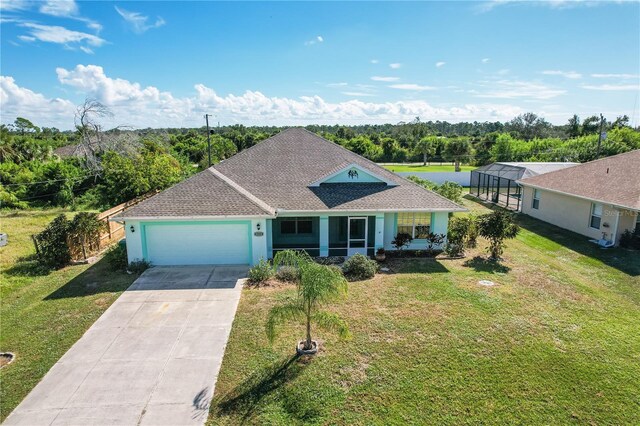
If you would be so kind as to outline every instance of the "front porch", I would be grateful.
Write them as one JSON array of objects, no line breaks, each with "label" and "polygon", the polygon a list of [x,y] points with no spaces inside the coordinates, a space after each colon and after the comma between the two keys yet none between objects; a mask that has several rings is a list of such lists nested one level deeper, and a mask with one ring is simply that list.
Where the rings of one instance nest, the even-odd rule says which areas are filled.
[{"label": "front porch", "polygon": [[399,212],[397,213],[358,213],[338,215],[300,216],[280,216],[272,220],[267,220],[267,251],[270,258],[279,251],[287,249],[304,250],[311,256],[351,256],[357,253],[373,256],[377,249],[395,250],[391,243],[398,232],[406,232],[413,236],[414,240],[408,248],[413,249],[426,249],[426,241],[424,237],[430,232],[447,234],[448,212]]}]

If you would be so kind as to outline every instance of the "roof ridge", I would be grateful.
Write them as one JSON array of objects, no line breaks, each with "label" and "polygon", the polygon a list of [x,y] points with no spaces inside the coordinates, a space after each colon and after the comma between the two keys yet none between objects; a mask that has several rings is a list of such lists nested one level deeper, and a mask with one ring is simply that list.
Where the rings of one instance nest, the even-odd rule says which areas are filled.
[{"label": "roof ridge", "polygon": [[270,214],[275,214],[275,209],[251,193],[231,179],[219,171],[210,166],[207,170],[231,187],[250,201]]},{"label": "roof ridge", "polygon": [[[556,170],[549,172],[543,174],[546,175],[553,175],[560,172],[564,172],[573,168],[576,167],[586,166],[606,160],[610,160],[616,157],[627,155],[637,152],[640,153],[640,149],[638,149],[616,154],[600,158],[583,163],[574,163],[574,165],[570,167],[567,167]],[[525,178],[519,180],[523,181],[528,179],[532,179],[538,176],[542,176],[539,173],[538,175],[532,176]]]}]

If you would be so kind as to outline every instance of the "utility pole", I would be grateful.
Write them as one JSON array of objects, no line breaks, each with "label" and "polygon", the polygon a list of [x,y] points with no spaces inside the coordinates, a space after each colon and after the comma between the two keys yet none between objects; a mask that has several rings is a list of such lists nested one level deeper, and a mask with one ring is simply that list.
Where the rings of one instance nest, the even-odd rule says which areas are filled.
[{"label": "utility pole", "polygon": [[208,117],[210,116],[209,114],[205,114],[206,125],[207,131],[208,153],[208,167],[211,167],[211,150],[210,131]]},{"label": "utility pole", "polygon": [[600,156],[601,145],[602,139],[602,134],[604,122],[604,118],[602,112],[600,115],[600,120],[601,118],[600,124],[597,149],[596,159],[598,159]]}]

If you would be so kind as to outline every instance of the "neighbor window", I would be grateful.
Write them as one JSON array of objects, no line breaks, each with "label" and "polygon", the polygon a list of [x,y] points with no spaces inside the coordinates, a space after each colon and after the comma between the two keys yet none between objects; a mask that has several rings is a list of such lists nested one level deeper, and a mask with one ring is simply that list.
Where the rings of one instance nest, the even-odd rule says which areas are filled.
[{"label": "neighbor window", "polygon": [[591,208],[590,227],[596,229],[600,229],[602,213],[602,204],[592,203]]},{"label": "neighbor window", "polygon": [[535,189],[534,188],[533,193],[532,208],[535,209],[539,209],[540,201],[540,194],[539,190]]},{"label": "neighbor window", "polygon": [[290,218],[282,219],[280,223],[280,230],[281,234],[312,234],[312,218],[306,218],[302,217],[300,218]]},{"label": "neighbor window", "polygon": [[431,213],[398,213],[397,232],[400,233],[406,233],[410,235],[415,239],[425,239],[430,232],[431,218]]}]

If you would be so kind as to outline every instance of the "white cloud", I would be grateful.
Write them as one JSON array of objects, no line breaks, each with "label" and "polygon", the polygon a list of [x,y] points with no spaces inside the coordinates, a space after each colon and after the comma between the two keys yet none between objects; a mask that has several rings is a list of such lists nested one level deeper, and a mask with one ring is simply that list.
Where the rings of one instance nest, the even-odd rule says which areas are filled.
[{"label": "white cloud", "polygon": [[575,71],[571,71],[551,70],[546,70],[541,73],[545,75],[561,76],[565,78],[572,79],[578,79],[582,78],[582,74],[579,73]]},{"label": "white cloud", "polygon": [[348,96],[363,97],[368,97],[375,96],[375,95],[371,93],[361,92],[356,92],[346,91],[341,93]]},{"label": "white cloud", "polygon": [[502,76],[506,75],[510,73],[510,69],[499,69],[501,70],[497,71],[497,74]]},{"label": "white cloud", "polygon": [[[203,112],[216,114],[223,123],[264,124],[276,125],[316,123],[379,123],[411,120],[417,116],[424,120],[435,119],[453,121],[480,120],[503,121],[523,112],[521,108],[513,105],[488,103],[468,104],[452,107],[436,107],[422,100],[387,102],[365,102],[355,99],[336,103],[328,102],[319,96],[304,96],[297,98],[269,97],[258,91],[247,91],[242,94],[219,95],[216,91],[202,84],[196,84],[192,95],[180,98],[152,86],[143,87],[141,84],[107,76],[102,67],[94,65],[79,65],[69,70],[60,67],[56,70],[60,84],[76,90],[80,98],[93,97],[108,106],[114,112],[114,118],[104,122],[105,126],[127,124],[135,127],[200,126]],[[53,126],[65,129],[72,128],[75,108],[71,100],[49,99],[28,89],[18,87],[12,77],[2,77],[0,99],[3,105],[2,121],[6,123],[12,122],[16,116],[25,116],[40,125]],[[354,91],[346,96],[365,96],[366,91]]]},{"label": "white cloud", "polygon": [[375,81],[388,82],[392,82],[400,80],[398,77],[384,76],[373,76],[372,75],[371,80]]},{"label": "white cloud", "polygon": [[636,74],[617,74],[613,73],[605,74],[599,74],[595,73],[597,74],[591,74],[591,77],[596,78],[607,78],[628,79],[636,79],[640,78],[640,75]]},{"label": "white cloud", "polygon": [[490,58],[483,58],[481,61],[481,62],[486,64],[487,63],[490,61]]},{"label": "white cloud", "polygon": [[321,43],[324,42],[324,38],[322,36],[318,35],[313,39],[305,42],[305,45],[313,45],[317,43]]},{"label": "white cloud", "polygon": [[369,61],[373,64],[378,64],[379,62],[379,60],[375,59],[373,59]]},{"label": "white cloud", "polygon": [[39,11],[44,14],[52,15],[53,16],[64,17],[76,15],[79,11],[78,6],[74,0],[47,0],[40,5]]},{"label": "white cloud", "polygon": [[431,86],[427,86],[415,84],[407,83],[405,84],[397,84],[389,85],[388,87],[395,89],[403,90],[422,91],[431,90],[435,90],[436,88]]},{"label": "white cloud", "polygon": [[402,65],[401,63],[390,63],[389,66],[390,68],[395,69],[399,69]]},{"label": "white cloud", "polygon": [[32,117],[37,120],[39,125],[49,127],[53,126],[67,129],[73,127],[73,115],[75,111],[75,107],[73,103],[67,100],[57,98],[51,99],[25,88],[18,86],[13,78],[8,76],[0,76],[0,102],[2,105],[2,123],[12,122],[17,116]]},{"label": "white cloud", "polygon": [[583,6],[586,7],[593,7],[602,4],[625,3],[624,0],[615,2],[611,1],[585,0],[549,0],[533,2],[521,0],[491,0],[478,4],[475,9],[480,12],[487,12],[492,10],[497,7],[507,5],[523,5],[547,7],[553,9],[566,9]]},{"label": "white cloud", "polygon": [[550,99],[566,93],[566,90],[552,88],[537,82],[532,82],[508,80],[500,80],[496,81],[480,81],[479,86],[484,90],[476,90],[470,91],[475,97],[484,98],[511,99],[526,98],[539,100]]},{"label": "white cloud", "polygon": [[23,0],[0,0],[0,10],[5,11],[16,11],[28,9],[30,6],[30,2]]},{"label": "white cloud", "polygon": [[145,32],[150,29],[157,28],[162,26],[166,23],[162,17],[157,17],[155,23],[151,24],[148,24],[149,17],[136,12],[129,11],[119,8],[115,5],[115,9],[120,16],[124,19],[134,32],[140,34]]},{"label": "white cloud", "polygon": [[439,61],[441,62],[436,62],[435,65],[438,69],[439,68],[443,67],[446,63],[446,62]]},{"label": "white cloud", "polygon": [[603,91],[640,91],[640,84],[628,84],[624,85],[606,84],[600,85],[586,85],[580,86],[584,89]]},{"label": "white cloud", "polygon": [[29,34],[18,36],[22,41],[33,41],[37,40],[43,42],[61,44],[70,49],[80,48],[85,52],[92,49],[88,46],[95,47],[100,47],[107,41],[95,35],[82,32],[70,30],[60,26],[53,26],[30,23],[21,23],[20,26],[28,29]]},{"label": "white cloud", "polygon": [[330,87],[343,87],[348,86],[348,83],[346,82],[339,82],[335,83],[329,83],[325,86]]}]

